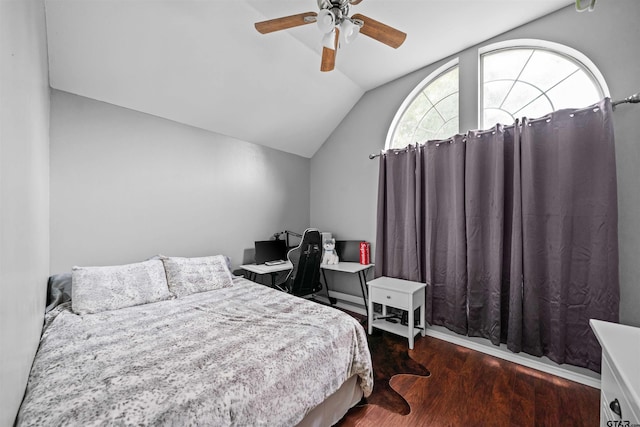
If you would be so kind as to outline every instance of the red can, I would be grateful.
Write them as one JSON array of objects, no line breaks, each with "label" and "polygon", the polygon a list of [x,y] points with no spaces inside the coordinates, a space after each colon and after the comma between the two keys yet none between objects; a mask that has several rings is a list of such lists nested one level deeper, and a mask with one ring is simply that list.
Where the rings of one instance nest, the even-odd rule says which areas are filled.
[{"label": "red can", "polygon": [[360,264],[366,265],[370,264],[370,243],[364,241],[360,243]]}]

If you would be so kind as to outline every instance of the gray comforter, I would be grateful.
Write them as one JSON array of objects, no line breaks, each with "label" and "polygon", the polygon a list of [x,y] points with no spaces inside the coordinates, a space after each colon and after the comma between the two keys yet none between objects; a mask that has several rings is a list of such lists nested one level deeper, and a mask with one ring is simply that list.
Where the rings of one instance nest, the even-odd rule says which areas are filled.
[{"label": "gray comforter", "polygon": [[195,294],[182,298],[82,316],[72,314],[67,303],[47,313],[47,322],[29,379],[26,393],[18,418],[18,425],[130,425],[291,426],[300,421],[306,413],[338,389],[343,382],[353,375],[358,375],[365,396],[370,395],[373,385],[371,361],[364,330],[355,319],[337,310],[285,294],[241,279],[233,287]]}]

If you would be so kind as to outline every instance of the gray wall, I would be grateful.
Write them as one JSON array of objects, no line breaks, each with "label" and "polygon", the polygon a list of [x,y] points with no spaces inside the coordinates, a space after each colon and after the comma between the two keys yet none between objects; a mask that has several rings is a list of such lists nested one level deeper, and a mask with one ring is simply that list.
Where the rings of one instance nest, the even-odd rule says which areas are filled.
[{"label": "gray wall", "polygon": [[70,271],[72,265],[110,265],[140,261],[159,253],[174,256],[202,256],[222,253],[231,257],[235,267],[242,263],[245,248],[252,248],[254,240],[267,239],[279,230],[303,231],[309,224],[309,159],[267,148],[112,105],[54,90],[52,94],[51,133],[51,273]]},{"label": "gray wall", "polygon": [[0,2],[0,295],[0,408],[0,426],[12,425],[23,395],[34,354],[38,346],[45,305],[46,282],[49,269],[49,189],[48,185],[49,167],[49,94],[44,12],[43,2],[39,0],[6,1]]},{"label": "gray wall", "polygon": [[[640,27],[637,23],[640,13],[640,2],[636,0],[618,0],[598,3],[595,11],[579,13],[571,6],[445,59],[371,91],[367,92],[311,160],[311,222],[324,229],[334,231],[341,236],[375,241],[375,222],[378,163],[367,159],[367,155],[383,148],[390,123],[403,100],[422,79],[448,60],[459,55],[461,64],[461,90],[477,88],[477,48],[499,41],[520,38],[542,39],[567,45],[587,55],[602,72],[614,99],[623,98],[640,90],[640,59],[637,46],[640,41]],[[640,145],[639,130],[640,106],[622,105],[614,112],[618,173],[621,301],[621,323],[640,326],[640,311],[637,306],[640,299],[640,217]],[[461,132],[476,127],[477,103],[461,104]],[[336,276],[334,280],[338,289],[358,295],[357,287],[350,283],[338,283],[343,279]]]}]

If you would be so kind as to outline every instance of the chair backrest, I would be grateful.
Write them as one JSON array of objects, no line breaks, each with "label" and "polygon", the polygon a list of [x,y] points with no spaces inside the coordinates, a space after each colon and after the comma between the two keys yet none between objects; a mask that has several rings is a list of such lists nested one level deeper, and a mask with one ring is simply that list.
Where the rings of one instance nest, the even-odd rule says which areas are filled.
[{"label": "chair backrest", "polygon": [[305,296],[317,292],[322,289],[320,278],[320,267],[322,259],[322,244],[320,231],[316,229],[308,228],[303,234],[301,240],[300,245],[292,249],[288,252],[287,256],[293,267],[288,276],[286,281],[288,292],[298,296]]}]

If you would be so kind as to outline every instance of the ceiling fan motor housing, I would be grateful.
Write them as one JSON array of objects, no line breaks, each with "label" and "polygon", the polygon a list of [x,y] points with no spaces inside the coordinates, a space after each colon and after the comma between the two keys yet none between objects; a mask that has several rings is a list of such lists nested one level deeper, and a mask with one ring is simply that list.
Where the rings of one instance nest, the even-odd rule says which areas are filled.
[{"label": "ceiling fan motor housing", "polygon": [[334,18],[334,25],[337,26],[341,24],[345,19],[348,19],[349,13],[349,8],[350,0],[318,0],[318,6],[322,14],[324,10],[330,11]]}]

